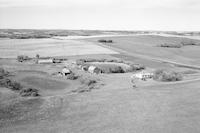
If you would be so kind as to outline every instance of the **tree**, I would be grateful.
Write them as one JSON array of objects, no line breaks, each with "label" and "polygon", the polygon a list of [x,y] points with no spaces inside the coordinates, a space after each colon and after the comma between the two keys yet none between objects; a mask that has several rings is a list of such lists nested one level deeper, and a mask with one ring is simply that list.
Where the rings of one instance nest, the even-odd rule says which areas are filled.
[{"label": "tree", "polygon": [[36,54],[36,58],[39,59],[40,57],[40,55],[38,54]]}]

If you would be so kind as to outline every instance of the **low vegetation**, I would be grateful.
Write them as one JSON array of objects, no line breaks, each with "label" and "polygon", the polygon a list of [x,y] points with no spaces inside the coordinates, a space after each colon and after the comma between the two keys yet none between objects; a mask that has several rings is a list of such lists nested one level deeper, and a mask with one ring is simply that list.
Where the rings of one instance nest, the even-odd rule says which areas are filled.
[{"label": "low vegetation", "polygon": [[99,40],[98,41],[98,42],[103,43],[113,43],[113,40],[109,40],[101,39]]},{"label": "low vegetation", "polygon": [[145,68],[145,66],[140,64],[128,63],[126,64],[130,66],[129,70],[128,68],[126,72],[130,72],[144,70]]},{"label": "low vegetation", "polygon": [[18,57],[17,55],[17,61],[19,62],[23,62],[31,59],[27,56],[23,55],[19,55]]},{"label": "low vegetation", "polygon": [[91,78],[82,78],[80,81],[82,85],[83,86],[81,86],[78,88],[72,91],[73,92],[81,93],[85,92],[89,92],[94,89],[98,89],[99,87],[97,85],[97,80],[90,77]]},{"label": "low vegetation", "polygon": [[32,39],[32,38],[36,39],[45,38],[49,38],[57,36],[84,36],[97,35],[104,34],[104,31],[92,30],[40,30],[24,29],[0,29],[0,38],[4,38],[17,39]]},{"label": "low vegetation", "polygon": [[186,41],[182,41],[181,43],[183,46],[187,46],[194,45],[199,46],[200,44],[200,42],[198,41],[188,40],[184,40]]},{"label": "low vegetation", "polygon": [[[128,62],[116,59],[95,59],[90,58],[86,59],[80,59],[76,60],[76,64],[79,65],[81,65],[85,71],[87,71],[90,65],[91,67],[91,65],[95,66],[100,69],[102,73],[120,73],[131,72],[145,69],[145,66],[139,64],[135,64],[131,62]],[[127,65],[128,67],[126,68],[122,67],[123,65]],[[98,63],[99,64],[94,64],[94,63]]]},{"label": "low vegetation", "polygon": [[182,46],[182,44],[177,44],[179,43],[175,44],[177,43],[163,43],[165,44],[161,44],[160,47],[173,48],[181,48]]},{"label": "low vegetation", "polygon": [[159,69],[155,71],[154,74],[153,79],[159,81],[163,81],[167,82],[174,81],[181,81],[183,79],[183,75],[181,73],[170,70],[160,69]]},{"label": "low vegetation", "polygon": [[77,65],[82,65],[89,62],[112,62],[119,63],[123,63],[123,61],[122,60],[112,59],[98,59],[90,58],[87,58],[83,59],[77,59],[76,62]]},{"label": "low vegetation", "polygon": [[13,91],[19,92],[21,96],[39,96],[38,90],[37,89],[33,89],[29,88],[27,89],[22,86],[19,82],[9,79],[9,72],[6,71],[2,68],[0,68],[0,87],[4,87],[12,90]]},{"label": "low vegetation", "polygon": [[0,68],[0,79],[2,79],[8,76],[9,74],[9,72],[4,70],[3,68]]},{"label": "low vegetation", "polygon": [[125,71],[121,66],[113,65],[102,65],[104,66],[100,66],[100,68],[103,74],[104,73],[124,73]]},{"label": "low vegetation", "polygon": [[75,73],[71,72],[70,74],[66,75],[67,79],[71,80],[75,80],[79,78],[77,77],[79,76],[75,75]]},{"label": "low vegetation", "polygon": [[173,48],[180,48],[184,46],[195,46],[193,45],[198,46],[200,46],[200,42],[195,40],[193,40],[187,39],[189,40],[185,40],[180,42],[164,43],[159,45],[160,47]]},{"label": "low vegetation", "polygon": [[34,88],[24,88],[19,91],[21,92],[19,92],[22,97],[25,97],[30,96],[35,97],[39,96],[38,90]]}]

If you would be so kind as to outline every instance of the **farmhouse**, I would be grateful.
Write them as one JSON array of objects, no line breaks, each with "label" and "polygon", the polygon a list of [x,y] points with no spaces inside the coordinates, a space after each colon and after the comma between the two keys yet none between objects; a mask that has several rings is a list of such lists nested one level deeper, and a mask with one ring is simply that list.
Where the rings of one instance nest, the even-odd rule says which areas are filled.
[{"label": "farmhouse", "polygon": [[41,64],[46,64],[53,63],[53,59],[38,59],[36,63]]},{"label": "farmhouse", "polygon": [[88,72],[97,74],[101,73],[101,71],[98,67],[94,66],[89,66],[88,71]]},{"label": "farmhouse", "polygon": [[145,80],[149,78],[152,78],[153,77],[153,73],[145,72],[139,72],[141,73],[137,73],[131,76],[131,79],[138,79]]}]

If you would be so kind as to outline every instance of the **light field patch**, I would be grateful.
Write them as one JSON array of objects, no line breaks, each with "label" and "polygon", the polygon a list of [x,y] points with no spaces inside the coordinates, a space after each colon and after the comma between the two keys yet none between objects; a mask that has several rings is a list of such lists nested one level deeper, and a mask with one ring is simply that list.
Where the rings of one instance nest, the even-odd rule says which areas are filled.
[{"label": "light field patch", "polygon": [[15,58],[19,55],[26,55],[32,57],[33,57],[37,54],[40,54],[40,56],[74,56],[79,55],[98,54],[118,54],[118,53],[109,49],[96,45],[91,42],[82,41],[78,40],[64,40],[46,39],[0,39],[0,57],[3,58]]}]

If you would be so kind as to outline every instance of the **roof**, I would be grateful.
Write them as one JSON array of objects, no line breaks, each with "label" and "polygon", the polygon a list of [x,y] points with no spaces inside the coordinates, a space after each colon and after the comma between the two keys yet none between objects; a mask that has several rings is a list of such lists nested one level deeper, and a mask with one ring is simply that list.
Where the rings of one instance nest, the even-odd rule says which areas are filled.
[{"label": "roof", "polygon": [[94,66],[90,66],[88,69],[88,72],[93,73],[99,73],[101,71],[98,67]]},{"label": "roof", "polygon": [[53,59],[38,59],[38,63],[53,63]]},{"label": "roof", "polygon": [[62,71],[62,73],[71,73],[71,71],[69,69],[65,68],[63,68]]},{"label": "roof", "polygon": [[92,71],[96,69],[98,67],[94,66],[89,66],[88,70],[91,70]]},{"label": "roof", "polygon": [[143,78],[145,76],[152,76],[153,74],[154,73],[144,72],[138,72],[140,73],[136,73],[131,76],[131,78],[135,78],[135,77],[139,78]]}]

